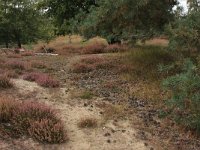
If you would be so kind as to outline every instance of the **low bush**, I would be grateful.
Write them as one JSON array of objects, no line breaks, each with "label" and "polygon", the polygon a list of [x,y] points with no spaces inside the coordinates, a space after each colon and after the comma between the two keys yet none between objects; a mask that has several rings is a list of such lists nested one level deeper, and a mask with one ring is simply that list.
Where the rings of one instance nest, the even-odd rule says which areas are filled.
[{"label": "low bush", "polygon": [[30,51],[26,51],[22,53],[21,52],[21,56],[34,56],[34,53]]},{"label": "low bush", "polygon": [[[37,80],[39,77],[40,75],[41,77],[41,73],[33,72],[31,73],[27,73],[23,75],[23,79],[29,81],[33,82]],[[42,73],[42,75],[43,75],[43,74]]]},{"label": "low bush", "polygon": [[34,121],[37,121],[43,119],[47,119],[55,121],[59,121],[58,120],[55,115],[56,115],[55,110],[54,112],[51,108],[41,104],[37,103],[30,102],[27,102],[20,104],[17,109],[14,110],[14,113],[12,117],[11,122],[14,127],[14,128],[17,132],[22,134],[26,133],[26,135],[28,131],[27,129],[31,127],[31,123]]},{"label": "low bush", "polygon": [[105,59],[97,56],[87,56],[89,57],[82,58],[81,61],[82,63],[89,64],[93,64],[102,62],[102,61]]},{"label": "low bush", "polygon": [[45,87],[54,88],[59,87],[59,85],[60,85],[58,81],[52,78],[48,75],[43,73],[34,72],[30,73],[24,74],[23,79],[29,81],[34,82],[34,81],[41,86]]},{"label": "low bush", "polygon": [[58,85],[60,85],[58,81],[54,79],[47,75],[40,75],[36,81],[40,86],[44,87],[55,88],[60,86]]},{"label": "low bush", "polygon": [[163,81],[163,85],[165,89],[171,92],[171,98],[167,101],[168,111],[172,118],[174,118],[176,122],[185,126],[188,128],[196,131],[196,133],[200,134],[200,82],[200,75],[199,75],[197,66],[190,60],[186,60],[183,66],[182,72],[176,75],[169,77]]},{"label": "low bush", "polygon": [[[50,143],[62,143],[66,141],[67,139],[62,121],[57,117],[57,115],[56,111],[47,106],[46,105],[34,102],[27,102],[21,103],[17,101],[13,100],[9,100],[0,98],[0,126],[3,126],[2,131],[4,128],[4,133],[8,132],[15,133],[15,135],[14,134],[9,134],[13,136],[18,137],[26,135],[31,137],[41,142]],[[5,125],[9,123],[9,128]]]},{"label": "low bush", "polygon": [[72,71],[75,73],[87,73],[92,71],[93,69],[94,71],[94,66],[89,64],[79,63],[77,63],[73,65]]},{"label": "low bush", "polygon": [[7,57],[10,58],[20,58],[23,57],[19,54],[8,54]]},{"label": "low bush", "polygon": [[122,45],[116,44],[110,44],[112,45],[107,45],[109,46],[105,47],[104,52],[107,53],[111,53],[122,52],[126,50],[128,48]]},{"label": "low bush", "polygon": [[4,75],[0,75],[0,88],[3,88],[4,89],[13,87],[13,85],[9,78],[8,77]]},{"label": "low bush", "polygon": [[91,57],[86,57],[80,60],[81,61],[76,63],[71,67],[73,67],[72,70],[73,72],[78,73],[87,73],[97,69],[105,69],[109,68],[109,69],[113,67],[114,66],[111,62],[110,60],[104,58],[93,56],[89,56]]},{"label": "low bush", "polygon": [[13,115],[13,110],[15,110],[17,106],[17,104],[11,100],[4,97],[2,98],[1,96],[0,101],[0,124],[1,122],[5,123],[9,122],[11,118]]},{"label": "low bush", "polygon": [[67,139],[63,131],[64,131],[64,128],[61,122],[55,121],[48,119],[40,119],[42,120],[32,122],[30,127],[28,131],[31,137],[32,137],[39,141],[47,143],[53,143],[51,144],[58,143],[63,143]]},{"label": "low bush", "polygon": [[90,44],[83,47],[82,52],[84,54],[95,54],[104,53],[104,48],[105,50],[106,45],[102,43],[92,43],[94,44]]},{"label": "low bush", "polygon": [[28,69],[29,65],[29,64],[22,61],[8,61],[7,63],[6,61],[6,66],[10,67],[12,69],[24,70]]},{"label": "low bush", "polygon": [[14,71],[10,70],[6,70],[8,71],[5,71],[4,75],[9,78],[18,78],[18,74],[13,70]]},{"label": "low bush", "polygon": [[39,61],[34,61],[30,63],[32,64],[31,65],[33,68],[42,69],[46,68],[48,66],[44,63]]}]

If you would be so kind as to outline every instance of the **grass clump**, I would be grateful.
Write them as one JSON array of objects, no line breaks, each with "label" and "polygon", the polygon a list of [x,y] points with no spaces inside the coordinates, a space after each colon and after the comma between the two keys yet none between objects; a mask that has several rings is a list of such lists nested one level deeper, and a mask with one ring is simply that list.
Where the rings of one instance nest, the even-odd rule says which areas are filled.
[{"label": "grass clump", "polygon": [[92,92],[88,91],[84,91],[80,96],[81,99],[92,99],[94,95]]},{"label": "grass clump", "polygon": [[72,71],[76,73],[86,73],[90,72],[94,70],[101,69],[110,69],[114,66],[109,59],[95,56],[90,56],[83,58],[78,62],[74,64],[73,63],[72,70]]},{"label": "grass clump", "polygon": [[141,79],[150,81],[153,80],[157,80],[162,78],[158,72],[158,65],[161,64],[168,64],[173,63],[175,59],[170,52],[169,52],[162,47],[158,46],[138,46],[137,49],[130,51],[126,57],[125,55],[125,64],[129,66],[132,66],[131,69],[127,70],[127,73],[131,74],[131,76],[135,79]]},{"label": "grass clump", "polygon": [[98,125],[98,123],[96,119],[92,118],[84,118],[80,120],[78,124],[78,127],[81,128],[96,128]]},{"label": "grass clump", "polygon": [[5,89],[14,87],[13,86],[13,84],[8,77],[4,75],[0,75],[0,89]]}]

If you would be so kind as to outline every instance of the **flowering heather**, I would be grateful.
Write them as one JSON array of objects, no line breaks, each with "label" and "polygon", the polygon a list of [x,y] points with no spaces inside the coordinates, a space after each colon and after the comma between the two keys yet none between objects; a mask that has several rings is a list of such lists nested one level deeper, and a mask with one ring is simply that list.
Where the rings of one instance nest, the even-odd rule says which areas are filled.
[{"label": "flowering heather", "polygon": [[89,56],[91,57],[86,57],[81,59],[81,61],[82,63],[91,64],[99,63],[103,61],[104,59],[100,57],[94,56]]},{"label": "flowering heather", "polygon": [[36,82],[41,86],[45,87],[54,88],[59,87],[59,85],[60,85],[58,81],[54,79],[49,76],[44,74],[45,75],[41,75],[37,78]]},{"label": "flowering heather", "polygon": [[[5,130],[0,133],[6,133],[10,132],[15,134],[9,134],[16,137],[19,137],[25,135],[32,137],[41,142],[54,143],[61,143],[66,141],[67,139],[62,121],[57,117],[57,115],[56,111],[49,107],[43,104],[38,103],[29,101],[27,102],[21,103],[17,101],[13,100],[12,101],[5,98],[0,98],[0,127],[2,126],[1,130]],[[10,125],[9,131],[6,130],[8,130],[5,125],[1,123],[6,123]]]},{"label": "flowering heather", "polygon": [[59,85],[60,85],[58,81],[52,78],[48,75],[43,73],[31,72],[33,73],[28,73],[23,76],[23,79],[29,81],[33,82],[34,81],[41,86],[45,87],[54,88],[59,87]]},{"label": "flowering heather", "polygon": [[67,139],[67,138],[64,132],[64,127],[62,123],[57,121],[49,120],[51,119],[43,119],[36,121],[32,122],[30,127],[28,131],[31,137],[35,138],[37,140],[42,142],[55,144],[56,143],[62,143],[66,141]]},{"label": "flowering heather", "polygon": [[21,56],[34,56],[34,53],[29,51],[26,51],[22,53],[21,52]]},{"label": "flowering heather", "polygon": [[82,49],[82,53],[85,54],[97,54],[105,52],[104,51],[104,47],[105,49],[106,45],[101,43],[94,43],[96,44],[87,45]]},{"label": "flowering heather", "polygon": [[27,73],[23,75],[23,79],[28,81],[32,81],[30,82],[36,81],[39,77],[40,76],[44,74],[41,73],[34,72],[30,73]]},{"label": "flowering heather", "polygon": [[26,62],[20,61],[8,61],[7,63],[6,61],[6,66],[11,67],[9,68],[15,69],[24,70],[28,68],[28,64],[24,63]]},{"label": "flowering heather", "polygon": [[10,54],[6,56],[9,58],[19,58],[23,57],[19,54]]},{"label": "flowering heather", "polygon": [[109,45],[104,49],[105,53],[114,53],[118,52],[123,51],[128,48],[125,48],[127,47],[117,44],[111,44],[113,45]]},{"label": "flowering heather", "polygon": [[46,118],[54,120],[56,120],[55,113],[51,108],[46,106],[46,105],[41,104],[32,102],[26,102],[19,105],[18,109],[14,110],[14,113],[11,120],[11,122],[14,126],[16,131],[17,130],[20,133],[26,133],[28,128],[31,126],[30,121],[37,121]]},{"label": "flowering heather", "polygon": [[31,65],[33,68],[42,69],[43,69],[47,67],[45,63],[38,61],[33,61],[32,63],[31,61]]},{"label": "flowering heather", "polygon": [[93,66],[94,65],[81,63],[77,63],[73,65],[73,67],[72,71],[76,73],[85,73],[90,72],[95,69]]}]

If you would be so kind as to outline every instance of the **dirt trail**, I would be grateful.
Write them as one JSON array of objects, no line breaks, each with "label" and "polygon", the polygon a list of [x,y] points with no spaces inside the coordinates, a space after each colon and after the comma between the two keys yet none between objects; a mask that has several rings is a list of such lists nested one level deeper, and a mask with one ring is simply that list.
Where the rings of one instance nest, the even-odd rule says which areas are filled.
[{"label": "dirt trail", "polygon": [[[103,119],[100,113],[102,111],[96,107],[96,103],[100,102],[96,97],[89,106],[85,107],[86,100],[81,100],[72,99],[69,93],[72,88],[74,91],[74,87],[68,89],[64,87],[60,89],[56,89],[53,93],[52,90],[42,88],[35,83],[17,79],[18,80],[13,80],[20,94],[27,95],[33,93],[37,93],[34,98],[39,101],[47,104],[53,106],[53,108],[58,109],[60,113],[61,117],[65,124],[70,141],[61,145],[51,145],[29,144],[36,149],[49,150],[49,149],[64,150],[68,149],[73,150],[124,150],[122,149],[131,150],[147,150],[151,148],[145,146],[144,142],[136,138],[136,130],[132,126],[129,121],[124,119],[120,120],[110,120],[105,123],[101,123]],[[82,119],[87,117],[94,118],[98,120],[99,127],[93,129],[82,129],[78,128],[77,123]]]}]

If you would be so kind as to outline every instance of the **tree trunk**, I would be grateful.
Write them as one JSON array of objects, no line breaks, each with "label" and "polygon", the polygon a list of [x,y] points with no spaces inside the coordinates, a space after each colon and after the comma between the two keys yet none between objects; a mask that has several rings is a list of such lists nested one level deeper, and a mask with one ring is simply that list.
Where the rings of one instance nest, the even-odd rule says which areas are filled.
[{"label": "tree trunk", "polygon": [[18,48],[21,48],[21,42],[19,38],[17,40]]},{"label": "tree trunk", "polygon": [[5,41],[5,45],[7,49],[8,47],[9,46],[7,41]]}]

